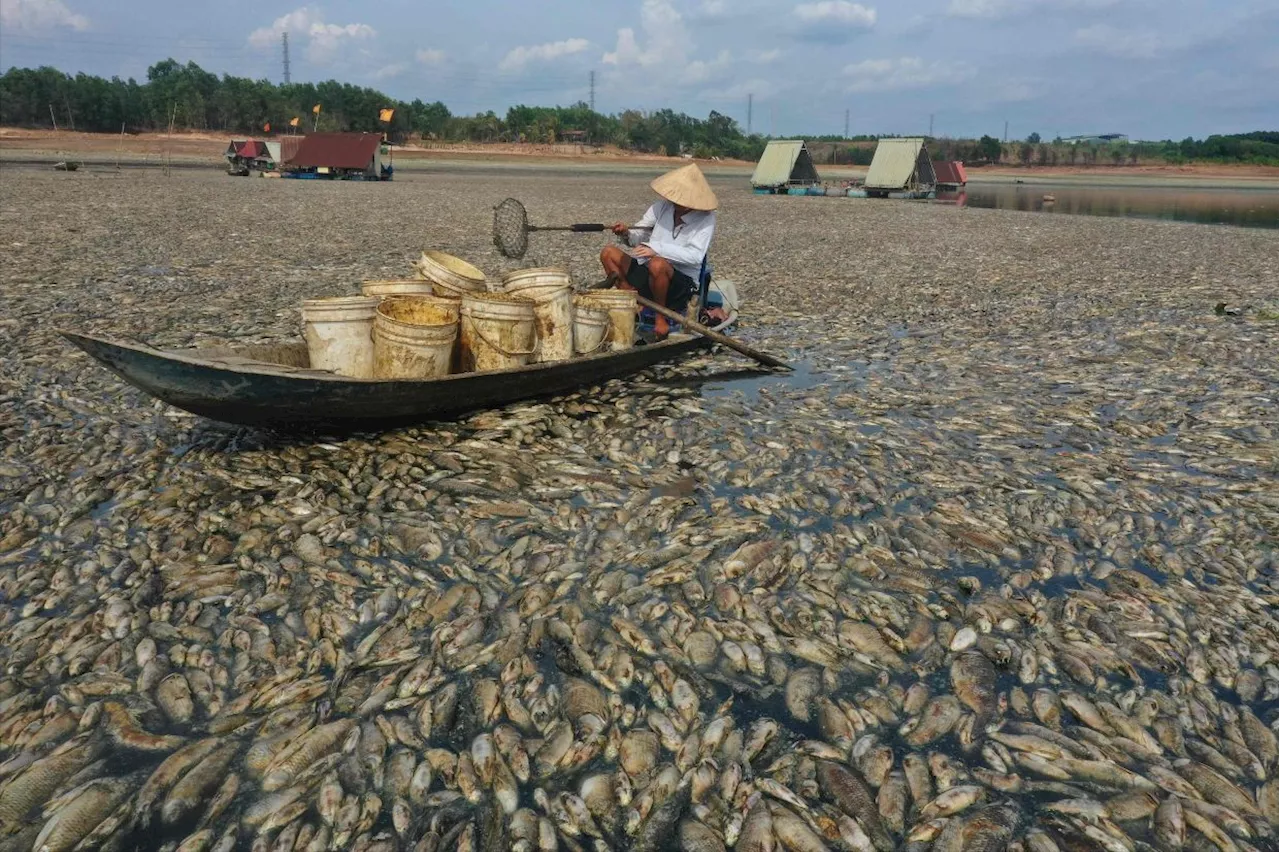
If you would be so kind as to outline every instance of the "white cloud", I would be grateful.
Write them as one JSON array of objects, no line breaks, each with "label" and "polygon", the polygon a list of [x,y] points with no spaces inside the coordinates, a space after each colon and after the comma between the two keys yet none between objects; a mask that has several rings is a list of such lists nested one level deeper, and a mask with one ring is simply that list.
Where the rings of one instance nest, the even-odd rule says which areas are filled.
[{"label": "white cloud", "polygon": [[603,54],[602,61],[607,65],[626,66],[655,67],[662,66],[677,72],[684,67],[693,45],[686,26],[681,15],[668,0],[644,0],[640,15],[641,28],[648,46],[642,46],[636,39],[635,31],[631,28],[619,29],[615,51]]},{"label": "white cloud", "polygon": [[83,31],[89,28],[90,23],[87,17],[73,12],[62,0],[0,0],[0,29],[11,33],[36,32],[63,27],[68,27],[77,31]]},{"label": "white cloud", "polygon": [[446,58],[446,53],[441,49],[421,49],[416,52],[415,58],[419,63],[430,66],[434,66],[443,64]]},{"label": "white cloud", "polygon": [[[754,78],[748,80],[736,82],[724,87],[710,87],[700,92],[699,96],[704,100],[724,102],[740,102],[740,109],[745,109],[745,101],[750,94],[760,101],[770,98],[778,92],[779,88],[774,82],[759,78]],[[745,117],[740,121],[745,132]]]},{"label": "white cloud", "polygon": [[1149,59],[1155,57],[1161,48],[1160,38],[1150,33],[1126,32],[1104,24],[1097,24],[1076,30],[1074,38],[1077,43],[1096,52],[1115,57]]},{"label": "white cloud", "polygon": [[766,50],[756,51],[751,54],[751,60],[756,63],[761,64],[766,64],[774,62],[781,58],[782,54],[781,50],[777,48]]},{"label": "white cloud", "polygon": [[704,0],[692,15],[695,20],[707,22],[721,22],[729,20],[732,15],[728,3],[723,0]]},{"label": "white cloud", "polygon": [[1115,5],[1121,0],[951,0],[945,13],[952,17],[993,20],[1046,11],[1082,9],[1101,9]]},{"label": "white cloud", "polygon": [[516,47],[509,52],[499,64],[499,69],[504,71],[519,70],[530,62],[551,61],[561,57],[584,52],[591,44],[584,38],[572,38],[538,45]]},{"label": "white cloud", "polygon": [[805,24],[820,24],[869,28],[874,26],[877,17],[875,9],[845,0],[820,0],[820,2],[798,4],[794,9],[794,14]]},{"label": "white cloud", "polygon": [[975,76],[976,70],[966,63],[937,61],[927,63],[919,57],[902,57],[895,59],[880,59],[868,60],[848,65],[843,70],[844,75],[855,78],[848,88],[849,92],[887,91],[924,88],[943,85],[953,85],[964,82]]},{"label": "white cloud", "polygon": [[688,91],[704,90],[702,100],[717,100],[709,94],[743,77],[742,70],[729,50],[720,50],[712,56],[708,50],[699,51],[692,38],[690,26],[669,0],[643,0],[639,14],[640,36],[631,28],[619,28],[615,48],[601,57],[606,68],[605,89],[611,91],[634,91],[634,79],[646,79],[653,91],[675,90]]},{"label": "white cloud", "polygon": [[327,23],[319,10],[304,6],[276,19],[270,26],[253,30],[248,39],[251,46],[261,49],[275,49],[280,43],[282,33],[287,32],[295,38],[300,37],[307,43],[307,58],[315,64],[324,64],[332,61],[345,41],[364,40],[376,37],[376,30],[367,24],[357,23],[342,25]]},{"label": "white cloud", "polygon": [[394,63],[382,67],[373,72],[373,78],[379,80],[388,79],[400,76],[408,69],[406,63]]},{"label": "white cloud", "polygon": [[723,50],[711,61],[696,60],[689,63],[685,68],[681,78],[691,84],[705,83],[723,78],[729,71],[731,64],[731,57],[729,51]]},{"label": "white cloud", "polygon": [[946,13],[952,17],[991,19],[1002,17],[1014,8],[1014,4],[1008,0],[951,0]]}]

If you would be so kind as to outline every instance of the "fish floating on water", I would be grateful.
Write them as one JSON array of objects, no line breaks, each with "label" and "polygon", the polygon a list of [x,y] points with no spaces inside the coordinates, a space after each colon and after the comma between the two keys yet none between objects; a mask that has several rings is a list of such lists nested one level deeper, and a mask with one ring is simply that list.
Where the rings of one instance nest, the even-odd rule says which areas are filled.
[{"label": "fish floating on water", "polygon": [[[1102,241],[1096,226],[1055,222],[1013,260],[949,242],[972,266],[936,269],[903,260],[901,271],[838,285],[875,311],[820,312],[818,288],[778,284],[794,303],[762,306],[753,334],[804,354],[811,379],[703,394],[714,363],[703,357],[641,379],[440,425],[327,444],[281,443],[258,433],[218,430],[140,406],[106,374],[79,375],[26,341],[10,341],[0,386],[0,850],[655,850],[1032,852],[1275,849],[1277,813],[1274,329],[1252,321],[1183,326],[1182,300],[1203,315],[1205,282],[1180,290],[1133,269],[1134,245],[1152,246],[1156,271],[1196,267],[1198,242],[1158,225],[1125,226],[1133,239]],[[22,316],[67,313],[58,266],[27,253],[32,280],[7,279]],[[1072,255],[1098,289],[1089,291],[1046,247],[1071,237],[1089,245]],[[1204,265],[1274,281],[1274,241],[1258,261]],[[224,284],[197,279],[190,290],[221,310]],[[148,299],[172,293],[157,276],[129,283]],[[918,236],[917,214],[888,212],[888,224]],[[127,296],[115,282],[99,282],[108,300]]]}]

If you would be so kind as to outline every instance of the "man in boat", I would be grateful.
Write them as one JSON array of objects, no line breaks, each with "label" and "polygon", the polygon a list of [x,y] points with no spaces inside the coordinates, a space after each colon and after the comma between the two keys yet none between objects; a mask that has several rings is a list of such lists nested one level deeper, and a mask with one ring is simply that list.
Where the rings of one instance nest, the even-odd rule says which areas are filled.
[{"label": "man in boat", "polygon": [[[717,199],[697,165],[690,164],[656,178],[649,186],[662,198],[650,206],[639,222],[630,227],[620,222],[612,225],[612,232],[626,240],[628,250],[615,245],[604,248],[600,256],[605,271],[616,280],[620,288],[634,290],[643,297],[683,314],[699,289],[698,279],[715,230]],[[658,314],[654,330],[659,340],[669,333],[668,319]]]}]

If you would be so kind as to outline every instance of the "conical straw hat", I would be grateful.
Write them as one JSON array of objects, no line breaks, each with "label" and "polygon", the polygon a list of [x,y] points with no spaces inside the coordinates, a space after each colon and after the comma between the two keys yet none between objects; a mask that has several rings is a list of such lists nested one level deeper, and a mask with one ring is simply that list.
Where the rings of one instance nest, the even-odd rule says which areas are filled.
[{"label": "conical straw hat", "polygon": [[656,178],[650,185],[655,192],[672,203],[698,211],[710,211],[718,208],[718,200],[698,167],[694,162]]}]

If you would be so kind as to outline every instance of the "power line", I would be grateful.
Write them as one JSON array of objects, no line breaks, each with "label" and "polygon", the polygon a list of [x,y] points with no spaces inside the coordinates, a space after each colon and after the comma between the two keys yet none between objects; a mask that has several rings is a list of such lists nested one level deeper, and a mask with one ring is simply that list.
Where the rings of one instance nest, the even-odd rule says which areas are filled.
[{"label": "power line", "polygon": [[844,133],[844,138],[847,139],[849,138],[850,117],[850,110],[846,108],[845,112]]},{"label": "power line", "polygon": [[753,93],[748,93],[747,116],[747,135],[751,136],[752,124],[753,100]]},{"label": "power line", "polygon": [[589,108],[591,112],[595,113],[595,71],[591,70],[589,77]]},{"label": "power line", "polygon": [[283,66],[283,81],[285,85],[289,85],[291,81],[290,72],[289,44],[288,39],[288,31],[282,32]]}]

